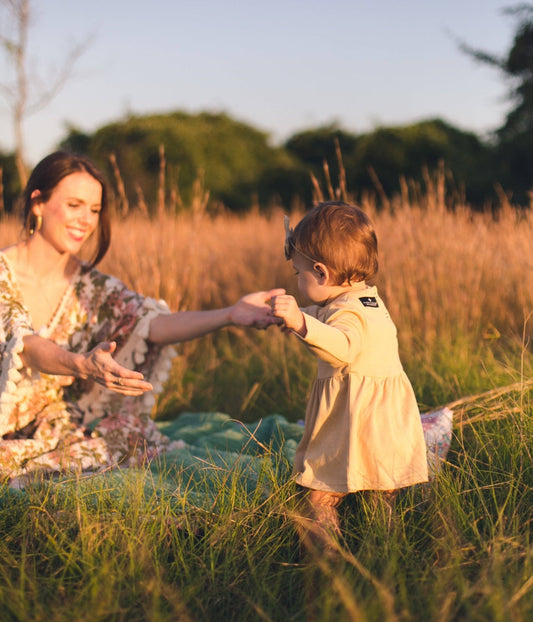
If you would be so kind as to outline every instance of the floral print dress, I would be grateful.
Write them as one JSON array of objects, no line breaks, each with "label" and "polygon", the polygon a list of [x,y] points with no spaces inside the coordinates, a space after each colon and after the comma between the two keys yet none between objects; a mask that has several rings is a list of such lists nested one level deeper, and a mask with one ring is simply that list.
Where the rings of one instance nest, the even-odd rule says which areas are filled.
[{"label": "floral print dress", "polygon": [[[74,276],[49,324],[36,331],[23,301],[13,268],[5,254],[0,252],[0,478],[9,479],[40,469],[55,471],[89,470],[121,464],[132,465],[153,457],[169,446],[169,440],[158,431],[150,415],[158,392],[167,378],[175,352],[172,346],[159,347],[147,341],[151,320],[158,315],[170,312],[166,304],[130,291],[120,280],[94,269],[83,271],[82,266]],[[116,341],[117,349],[114,357],[122,366],[140,371],[155,390],[138,397],[125,397],[106,389],[91,381],[43,374],[24,367],[20,355],[23,349],[23,337],[35,333],[72,352],[87,352],[103,341]]]}]

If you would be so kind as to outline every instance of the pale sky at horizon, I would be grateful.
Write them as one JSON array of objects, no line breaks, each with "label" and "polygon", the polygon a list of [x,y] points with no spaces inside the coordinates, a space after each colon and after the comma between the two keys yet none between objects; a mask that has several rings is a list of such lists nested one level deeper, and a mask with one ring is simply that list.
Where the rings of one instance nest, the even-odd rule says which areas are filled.
[{"label": "pale sky at horizon", "polygon": [[[24,125],[28,159],[32,165],[51,151],[66,134],[67,122],[89,133],[130,113],[143,114],[181,110],[193,113],[204,111],[223,112],[270,134],[275,145],[297,132],[331,123],[357,134],[381,125],[401,125],[437,116],[462,129],[483,134],[500,126],[509,107],[506,81],[496,70],[476,63],[458,49],[454,36],[484,50],[503,55],[511,46],[516,20],[501,13],[502,9],[518,3],[492,0],[403,0],[328,0],[274,0],[260,2],[236,0],[151,0],[94,0],[90,3],[43,0],[35,2],[29,54],[31,63],[41,76],[60,62],[75,43],[90,38],[88,48],[76,64],[75,74],[48,107],[29,117]],[[9,151],[13,147],[11,118],[4,100],[0,100],[0,150]],[[1,82],[5,81],[7,70],[4,57],[0,61]]]}]

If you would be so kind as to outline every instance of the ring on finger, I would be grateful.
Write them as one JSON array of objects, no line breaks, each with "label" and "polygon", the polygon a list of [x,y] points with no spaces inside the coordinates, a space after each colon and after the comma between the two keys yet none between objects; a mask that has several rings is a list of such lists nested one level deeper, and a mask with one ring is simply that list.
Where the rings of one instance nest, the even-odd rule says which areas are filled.
[{"label": "ring on finger", "polygon": [[123,379],[120,377],[118,377],[117,383],[121,386],[123,385]]}]

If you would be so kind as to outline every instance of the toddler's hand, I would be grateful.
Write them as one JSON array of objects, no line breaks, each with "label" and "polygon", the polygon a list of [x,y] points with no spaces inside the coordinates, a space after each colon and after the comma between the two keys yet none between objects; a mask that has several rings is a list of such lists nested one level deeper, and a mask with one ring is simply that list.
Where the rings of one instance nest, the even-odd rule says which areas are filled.
[{"label": "toddler's hand", "polygon": [[297,303],[294,297],[289,295],[280,295],[272,297],[271,302],[272,312],[274,316],[283,319],[286,328],[291,330],[303,337],[306,335],[307,331],[304,315],[299,308]]},{"label": "toddler's hand", "polygon": [[269,303],[272,297],[276,295],[285,294],[285,289],[277,288],[272,290],[255,292],[243,296],[239,301],[229,308],[229,314],[231,322],[236,325],[247,326],[253,326],[257,328],[265,328],[271,324],[276,323],[276,319],[272,317],[271,307]]}]

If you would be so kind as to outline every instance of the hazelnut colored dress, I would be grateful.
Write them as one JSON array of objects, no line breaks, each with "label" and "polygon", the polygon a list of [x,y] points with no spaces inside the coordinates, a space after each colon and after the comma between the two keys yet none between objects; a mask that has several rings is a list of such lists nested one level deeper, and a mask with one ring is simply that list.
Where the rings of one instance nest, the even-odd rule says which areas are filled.
[{"label": "hazelnut colored dress", "polygon": [[324,306],[313,305],[304,309],[308,335],[302,340],[318,358],[318,370],[307,405],[304,434],[296,452],[294,468],[297,483],[311,489],[341,493],[363,490],[393,490],[428,480],[426,448],[419,410],[413,390],[399,359],[396,329],[375,287],[369,287],[362,283],[357,283]]}]

